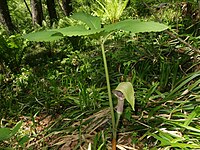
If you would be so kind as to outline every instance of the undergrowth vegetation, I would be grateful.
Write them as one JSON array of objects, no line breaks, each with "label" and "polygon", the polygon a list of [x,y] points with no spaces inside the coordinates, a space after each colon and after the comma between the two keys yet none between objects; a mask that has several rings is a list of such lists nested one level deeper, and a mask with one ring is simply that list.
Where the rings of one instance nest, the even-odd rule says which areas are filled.
[{"label": "undergrowth vegetation", "polygon": [[[84,37],[80,36],[64,37],[60,40],[49,42],[32,42],[20,37],[33,30],[34,32],[50,28],[44,21],[44,26],[33,29],[20,25],[20,33],[9,36],[4,29],[0,30],[0,124],[0,148],[25,149],[87,149],[98,150],[111,149],[112,127],[108,97],[101,49],[97,37],[91,36]],[[191,17],[183,11],[182,1],[168,2],[162,7],[160,3],[149,1],[145,3],[136,0],[130,2],[121,15],[121,19],[134,18],[152,21],[160,21],[169,26],[174,36],[165,31],[156,33],[138,33],[134,35],[128,32],[117,31],[111,35],[105,43],[107,62],[110,79],[111,89],[115,89],[120,82],[131,82],[135,92],[135,112],[129,103],[125,103],[124,111],[119,122],[117,148],[122,149],[200,149],[200,96],[199,43],[199,22],[198,18]],[[73,3],[74,12],[82,11],[102,18],[103,25],[117,21],[111,19],[103,13],[106,3],[96,3],[85,0],[79,0]],[[81,23],[67,17],[63,17],[52,28],[57,29]],[[20,13],[13,14],[16,23],[21,22],[17,18]],[[192,8],[198,8],[197,2],[192,1]],[[114,107],[118,104],[115,98],[113,102]],[[12,8],[17,4],[13,3]],[[24,16],[29,20],[29,16]]]}]

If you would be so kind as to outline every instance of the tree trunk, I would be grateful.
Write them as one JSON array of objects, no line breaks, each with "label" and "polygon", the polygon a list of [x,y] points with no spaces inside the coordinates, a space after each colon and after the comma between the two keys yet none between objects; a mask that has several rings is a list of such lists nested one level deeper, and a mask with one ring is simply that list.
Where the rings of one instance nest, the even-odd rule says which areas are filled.
[{"label": "tree trunk", "polygon": [[62,7],[65,15],[68,16],[69,16],[72,11],[72,5],[71,0],[62,0]]},{"label": "tree trunk", "polygon": [[50,19],[50,24],[52,25],[55,20],[56,22],[57,18],[58,20],[55,7],[55,1],[53,0],[47,0],[46,2],[47,6]]},{"label": "tree trunk", "polygon": [[41,26],[42,26],[42,22],[44,18],[43,17],[42,5],[41,0],[31,0],[32,15],[32,20],[33,24],[37,24],[36,23],[40,25]]},{"label": "tree trunk", "polygon": [[12,33],[13,32],[17,29],[16,28],[12,22],[10,15],[9,8],[8,10],[8,5],[6,0],[0,0],[0,22],[6,27],[8,31]]},{"label": "tree trunk", "polygon": [[24,0],[24,3],[32,19],[32,14],[30,9],[26,1],[27,0]]}]

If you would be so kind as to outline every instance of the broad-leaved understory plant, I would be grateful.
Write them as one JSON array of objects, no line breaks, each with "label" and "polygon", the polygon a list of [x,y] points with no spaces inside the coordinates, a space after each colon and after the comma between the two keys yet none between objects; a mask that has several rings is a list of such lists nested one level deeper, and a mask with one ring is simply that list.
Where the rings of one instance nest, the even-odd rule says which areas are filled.
[{"label": "broad-leaved understory plant", "polygon": [[111,23],[113,23],[119,21],[120,18],[126,7],[129,0],[96,0],[97,4],[98,2],[99,8],[97,5],[97,11],[94,11],[95,14],[100,17],[101,15],[101,18],[109,19]]},{"label": "broad-leaved understory plant", "polygon": [[128,82],[123,82],[119,84],[115,90],[113,90],[113,94],[117,97],[118,101],[117,108],[117,117],[115,118],[113,106],[112,95],[111,90],[108,70],[105,52],[105,46],[104,46],[106,41],[110,36],[113,33],[120,30],[121,31],[130,32],[134,34],[142,32],[159,32],[167,29],[168,27],[166,25],[151,21],[147,22],[139,20],[128,19],[110,24],[102,26],[101,23],[101,18],[90,15],[82,12],[79,12],[72,15],[71,18],[82,22],[84,25],[77,24],[76,26],[69,26],[64,28],[54,29],[32,33],[23,36],[23,38],[27,39],[31,41],[39,41],[48,42],[58,40],[66,36],[70,37],[75,36],[90,36],[95,35],[93,37],[97,38],[98,37],[101,47],[104,65],[106,78],[107,87],[109,102],[110,109],[112,121],[112,133],[113,137],[112,144],[112,150],[116,149],[117,129],[120,117],[123,112],[124,100],[125,98],[129,103],[134,111],[135,103],[134,92],[132,83]]}]

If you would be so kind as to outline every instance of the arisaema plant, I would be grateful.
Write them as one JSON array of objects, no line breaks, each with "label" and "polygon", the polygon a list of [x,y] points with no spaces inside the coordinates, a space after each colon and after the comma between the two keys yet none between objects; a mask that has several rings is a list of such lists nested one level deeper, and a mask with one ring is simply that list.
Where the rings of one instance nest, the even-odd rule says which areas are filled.
[{"label": "arisaema plant", "polygon": [[119,84],[115,90],[113,90],[113,94],[118,97],[117,115],[117,118],[115,118],[113,106],[112,96],[109,78],[109,76],[106,58],[105,51],[105,42],[109,37],[111,34],[115,32],[120,30],[126,32],[130,32],[134,34],[142,32],[159,32],[167,29],[168,27],[166,25],[151,21],[147,22],[139,20],[128,19],[110,24],[106,25],[102,27],[101,22],[101,18],[90,15],[82,12],[78,12],[71,16],[74,19],[80,21],[84,23],[84,25],[76,24],[78,25],[73,26],[69,26],[64,28],[54,29],[52,29],[28,34],[22,37],[31,41],[39,41],[37,42],[45,41],[53,41],[58,40],[66,36],[70,37],[75,36],[85,36],[96,35],[92,37],[98,37],[101,47],[103,60],[104,64],[106,79],[110,109],[112,120],[112,131],[113,137],[112,144],[113,150],[116,149],[117,127],[120,117],[121,113],[122,115],[123,109],[124,99],[125,99],[129,102],[132,107],[133,111],[135,102],[133,86],[130,82],[124,82]]}]

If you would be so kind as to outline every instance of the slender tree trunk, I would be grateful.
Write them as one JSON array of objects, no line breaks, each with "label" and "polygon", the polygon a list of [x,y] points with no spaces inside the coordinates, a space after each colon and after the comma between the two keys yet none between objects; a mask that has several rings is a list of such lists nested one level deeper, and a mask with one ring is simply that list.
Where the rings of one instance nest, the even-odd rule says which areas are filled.
[{"label": "slender tree trunk", "polygon": [[27,0],[24,0],[25,5],[27,9],[30,14],[31,18],[32,16],[32,14],[30,9],[26,1]]},{"label": "slender tree trunk", "polygon": [[50,19],[50,24],[52,25],[55,20],[56,22],[57,18],[58,20],[55,7],[55,1],[53,0],[47,0],[46,2],[47,6]]},{"label": "slender tree trunk", "polygon": [[42,26],[42,22],[44,18],[43,17],[42,5],[41,0],[31,0],[32,15],[32,20],[33,24],[37,24],[36,23],[40,25],[41,26]]},{"label": "slender tree trunk", "polygon": [[63,14],[65,15],[62,5],[60,2],[60,0],[57,0],[57,2],[59,6],[62,11]]},{"label": "slender tree trunk", "polygon": [[65,15],[68,16],[69,16],[72,11],[72,5],[71,0],[62,0],[62,8],[64,12]]},{"label": "slender tree trunk", "polygon": [[7,29],[10,33],[14,32],[16,29],[16,28],[12,22],[10,15],[10,14],[7,2],[6,0],[0,0],[0,23],[2,23]]}]

